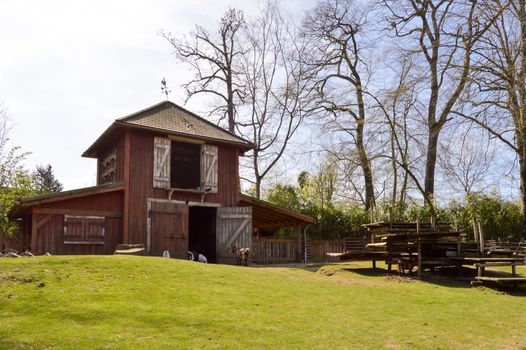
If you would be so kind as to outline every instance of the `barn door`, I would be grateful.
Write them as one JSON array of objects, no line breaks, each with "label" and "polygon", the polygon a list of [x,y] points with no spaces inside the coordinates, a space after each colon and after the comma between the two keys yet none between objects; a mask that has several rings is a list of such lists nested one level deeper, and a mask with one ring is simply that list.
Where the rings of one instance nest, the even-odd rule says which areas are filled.
[{"label": "barn door", "polygon": [[252,238],[252,207],[219,207],[217,210],[217,224],[216,237],[217,259],[218,263],[235,263],[236,259],[231,250],[231,246],[234,245],[238,248],[251,248]]},{"label": "barn door", "polygon": [[177,204],[169,202],[151,202],[151,207],[148,214],[150,223],[149,238],[150,250],[150,254],[156,256],[161,256],[165,250],[169,251],[170,257],[174,258],[187,259],[188,243],[188,206],[184,204]]},{"label": "barn door", "polygon": [[218,181],[218,150],[217,146],[209,145],[202,145],[201,156],[201,178],[202,190],[205,191],[209,188],[211,193],[217,193]]},{"label": "barn door", "polygon": [[171,143],[170,139],[161,137],[154,137],[154,146],[153,183],[153,187],[158,188],[170,188],[170,166],[171,158]]}]

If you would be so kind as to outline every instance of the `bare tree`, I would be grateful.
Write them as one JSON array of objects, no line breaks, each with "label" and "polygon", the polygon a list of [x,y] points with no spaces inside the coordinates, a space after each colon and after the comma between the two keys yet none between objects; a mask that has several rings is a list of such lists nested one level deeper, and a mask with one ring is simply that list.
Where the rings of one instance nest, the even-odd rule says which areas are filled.
[{"label": "bare tree", "polygon": [[364,48],[368,39],[365,34],[366,16],[367,10],[354,5],[349,1],[329,0],[318,4],[304,19],[303,34],[309,42],[309,53],[305,59],[311,67],[315,76],[315,88],[318,93],[318,101],[328,113],[332,127],[339,132],[345,133],[357,150],[356,155],[362,172],[365,189],[364,203],[367,210],[375,205],[375,192],[371,162],[366,148],[365,131],[367,119],[365,96],[367,81],[362,78],[370,76],[370,68],[364,58]]},{"label": "bare tree", "polygon": [[474,190],[484,190],[492,184],[498,182],[488,174],[496,173],[492,168],[492,164],[495,162],[496,150],[490,139],[485,135],[481,134],[480,130],[472,130],[472,128],[468,128],[451,135],[445,142],[441,142],[439,146],[440,151],[438,161],[448,184],[451,186],[451,190],[455,193],[463,193],[465,197],[469,196]]},{"label": "bare tree", "polygon": [[412,155],[415,159],[411,159],[410,149],[415,145],[420,143],[415,131],[410,128],[419,128],[418,119],[418,96],[421,79],[419,73],[415,72],[413,56],[400,51],[395,55],[396,65],[390,67],[390,71],[393,76],[393,82],[377,96],[370,95],[376,101],[378,113],[382,114],[388,127],[387,149],[383,152],[390,160],[390,167],[392,172],[391,181],[391,207],[403,209],[407,199],[410,182],[410,174],[413,174],[413,180],[418,183],[417,188],[423,189],[418,177],[414,175],[417,170],[414,165],[414,160],[418,160],[419,155]]},{"label": "bare tree", "polygon": [[185,38],[174,37],[171,33],[160,32],[162,36],[172,45],[179,60],[190,65],[195,74],[194,78],[183,85],[187,93],[187,100],[198,94],[212,95],[218,98],[219,102],[209,114],[219,114],[222,120],[227,118],[229,131],[235,133],[237,100],[243,97],[242,88],[238,81],[239,73],[237,63],[243,53],[241,42],[238,38],[245,23],[243,12],[233,9],[228,9],[221,19],[217,32],[211,33],[203,27],[199,26]]},{"label": "bare tree", "polygon": [[389,11],[389,21],[396,37],[408,39],[403,42],[408,43],[405,49],[409,52],[418,52],[423,59],[423,65],[426,69],[426,77],[428,81],[427,91],[420,96],[421,100],[425,100],[425,118],[428,130],[426,146],[426,155],[424,185],[425,200],[432,206],[434,202],[435,190],[435,176],[439,138],[444,126],[453,116],[452,110],[458,103],[460,97],[466,86],[472,66],[472,55],[476,44],[498,17],[499,11],[488,11],[493,8],[487,6],[491,1],[484,2],[476,1],[412,0],[396,1],[382,0],[383,4]]},{"label": "bare tree", "polygon": [[255,144],[251,156],[256,197],[260,199],[263,180],[281,159],[289,143],[305,118],[313,112],[314,108],[309,97],[308,79],[305,79],[306,70],[300,58],[303,54],[303,49],[295,40],[296,34],[292,25],[282,13],[277,3],[270,1],[261,7],[257,17],[248,23],[244,36],[247,49],[243,56],[242,74],[246,93],[243,117],[239,121],[240,133]]},{"label": "bare tree", "polygon": [[495,139],[500,141],[516,154],[519,164],[522,219],[522,236],[526,238],[526,0],[511,1],[511,2],[496,0],[492,2],[493,10],[501,15],[492,25],[482,38],[476,49],[476,56],[477,60],[474,68],[475,74],[472,80],[471,88],[465,97],[471,103],[468,109],[454,111],[458,114],[482,127]]}]

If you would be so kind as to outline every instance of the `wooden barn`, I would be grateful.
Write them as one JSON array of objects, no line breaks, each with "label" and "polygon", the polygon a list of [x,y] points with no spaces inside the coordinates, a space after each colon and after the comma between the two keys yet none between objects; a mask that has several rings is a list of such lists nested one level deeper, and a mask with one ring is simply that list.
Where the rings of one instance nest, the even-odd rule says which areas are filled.
[{"label": "wooden barn", "polygon": [[241,194],[239,176],[239,156],[253,147],[251,143],[215,125],[171,102],[166,101],[120,119],[115,120],[81,156],[97,159],[97,186],[28,198],[20,199],[10,212],[10,217],[21,219],[22,234],[30,238],[31,251],[36,254],[112,254],[118,244],[143,244],[149,255],[160,255],[167,249],[174,258],[186,258],[188,249],[205,254],[210,262],[227,263],[235,262],[230,246],[251,247],[252,238],[256,231],[289,226],[297,227],[298,250],[300,249],[301,227],[313,222],[312,218]]}]

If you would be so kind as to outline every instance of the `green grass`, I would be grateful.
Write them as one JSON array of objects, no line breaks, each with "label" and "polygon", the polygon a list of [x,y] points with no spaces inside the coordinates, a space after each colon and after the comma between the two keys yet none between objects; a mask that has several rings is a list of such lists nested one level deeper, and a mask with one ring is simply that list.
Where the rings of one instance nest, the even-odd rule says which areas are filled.
[{"label": "green grass", "polygon": [[439,281],[432,283],[374,274],[362,264],[338,264],[307,269],[293,268],[250,268],[196,263],[162,258],[113,256],[91,257],[72,256],[0,259],[0,349],[302,349],[523,349],[526,345],[526,294],[522,292],[503,292],[485,288],[472,288],[464,284]]}]

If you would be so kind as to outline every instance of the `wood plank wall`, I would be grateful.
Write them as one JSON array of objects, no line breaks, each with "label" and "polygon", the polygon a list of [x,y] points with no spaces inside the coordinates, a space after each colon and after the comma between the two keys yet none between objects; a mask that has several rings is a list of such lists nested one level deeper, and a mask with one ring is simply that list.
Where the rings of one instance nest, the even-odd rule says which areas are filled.
[{"label": "wood plank wall", "polygon": [[[33,254],[44,254],[48,252],[52,254],[112,254],[117,244],[122,242],[122,203],[123,191],[116,191],[51,203],[42,204],[37,208],[33,208],[33,220],[24,220],[31,223],[28,227],[24,227],[24,235],[31,231],[31,225],[37,225],[36,236],[36,245]],[[105,219],[105,232],[104,245],[88,244],[64,244],[64,215],[99,216],[105,213],[109,214]]]},{"label": "wood plank wall", "polygon": [[[131,132],[130,146],[131,150],[130,179],[128,232],[129,238],[128,243],[146,244],[147,224],[147,198],[168,199],[168,193],[167,189],[153,188],[153,136],[167,136],[165,135],[135,130]],[[239,189],[239,150],[235,147],[216,144],[218,148],[218,193],[206,194],[204,202],[221,204],[223,206],[237,206],[240,198]],[[176,192],[172,196],[171,200],[201,202],[201,195],[197,193]]]},{"label": "wood plank wall", "polygon": [[117,182],[124,181],[124,135],[121,134],[115,138],[115,143],[103,149],[98,156],[97,161],[97,185],[104,184],[102,176],[102,161],[107,157],[109,153],[115,150],[117,155],[116,162],[116,174],[115,181]]}]

